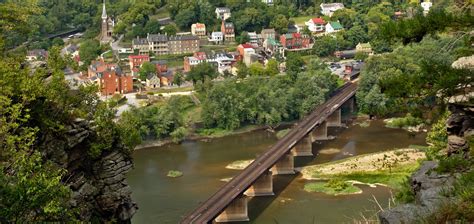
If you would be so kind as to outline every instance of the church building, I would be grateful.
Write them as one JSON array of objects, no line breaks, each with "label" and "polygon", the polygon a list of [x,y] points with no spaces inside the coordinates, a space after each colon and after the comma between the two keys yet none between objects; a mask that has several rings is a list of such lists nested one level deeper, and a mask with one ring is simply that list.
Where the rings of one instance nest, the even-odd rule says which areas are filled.
[{"label": "church building", "polygon": [[101,18],[102,18],[101,28],[100,41],[102,43],[107,43],[111,41],[112,41],[112,34],[115,23],[113,19],[108,16],[107,17],[106,8],[105,0],[104,0],[102,14]]}]

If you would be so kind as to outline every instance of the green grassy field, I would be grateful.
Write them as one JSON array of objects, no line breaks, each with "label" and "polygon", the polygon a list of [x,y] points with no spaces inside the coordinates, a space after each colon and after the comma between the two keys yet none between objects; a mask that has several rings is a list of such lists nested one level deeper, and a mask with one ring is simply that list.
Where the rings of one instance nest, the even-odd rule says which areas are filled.
[{"label": "green grassy field", "polygon": [[289,19],[295,22],[295,24],[300,25],[304,25],[306,21],[307,21],[312,18],[316,16],[301,16],[297,17],[293,17]]}]

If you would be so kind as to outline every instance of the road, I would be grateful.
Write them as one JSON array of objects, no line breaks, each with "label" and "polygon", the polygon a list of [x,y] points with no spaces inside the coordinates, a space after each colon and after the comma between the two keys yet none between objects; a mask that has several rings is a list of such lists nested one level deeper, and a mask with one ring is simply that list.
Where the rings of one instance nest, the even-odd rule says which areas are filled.
[{"label": "road", "polygon": [[197,208],[180,222],[186,224],[191,223],[207,223],[211,222],[236,198],[240,195],[256,181],[263,173],[267,171],[283,156],[291,150],[294,145],[311,131],[318,125],[322,123],[347,100],[354,96],[358,85],[354,83],[348,83],[335,92],[331,98],[323,104],[319,106],[309,115],[302,120],[285,136],[263,154],[258,157],[238,175],[228,182],[206,201],[200,204]]}]

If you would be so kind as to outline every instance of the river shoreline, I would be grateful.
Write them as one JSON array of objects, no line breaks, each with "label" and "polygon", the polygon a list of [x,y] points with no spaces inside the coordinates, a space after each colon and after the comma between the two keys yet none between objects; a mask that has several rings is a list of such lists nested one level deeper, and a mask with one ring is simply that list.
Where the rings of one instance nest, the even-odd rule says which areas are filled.
[{"label": "river shoreline", "polygon": [[[222,135],[201,135],[194,133],[186,137],[185,138],[185,139],[181,141],[205,141],[224,137],[241,134],[248,133],[261,130],[264,130],[268,128],[267,126],[246,126],[241,128]],[[180,144],[174,142],[169,138],[165,138],[167,139],[157,140],[151,140],[145,141],[141,144],[135,147],[133,151],[140,150],[145,150],[157,147],[165,146],[171,144]]]},{"label": "river shoreline", "polygon": [[[268,125],[247,125],[242,127],[235,130],[222,133],[216,135],[215,133],[206,135],[204,134],[199,134],[195,132],[185,137],[181,142],[188,141],[209,141],[209,140],[221,138],[236,135],[254,132],[254,131],[269,130]],[[173,142],[171,138],[167,138],[160,140],[147,140],[142,143],[134,148],[134,151],[139,150],[145,150],[157,147],[165,146],[171,144],[181,144]],[[298,121],[291,121],[289,122],[282,122],[273,130],[278,130],[279,128],[283,128],[288,127],[292,125]]]}]

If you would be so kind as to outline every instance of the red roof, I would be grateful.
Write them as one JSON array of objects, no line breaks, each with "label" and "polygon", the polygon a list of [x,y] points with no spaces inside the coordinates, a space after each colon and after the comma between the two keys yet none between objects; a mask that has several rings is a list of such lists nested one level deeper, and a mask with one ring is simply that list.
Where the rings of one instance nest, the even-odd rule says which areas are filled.
[{"label": "red roof", "polygon": [[199,60],[205,60],[207,57],[206,53],[204,52],[195,52],[193,56]]},{"label": "red roof", "polygon": [[246,49],[248,48],[252,48],[254,47],[250,44],[241,44],[242,47]]},{"label": "red roof", "polygon": [[150,57],[147,55],[129,55],[129,59],[146,59]]},{"label": "red roof", "polygon": [[319,24],[323,25],[326,24],[326,21],[323,19],[319,17],[320,18],[313,18],[312,20],[314,24]]}]

